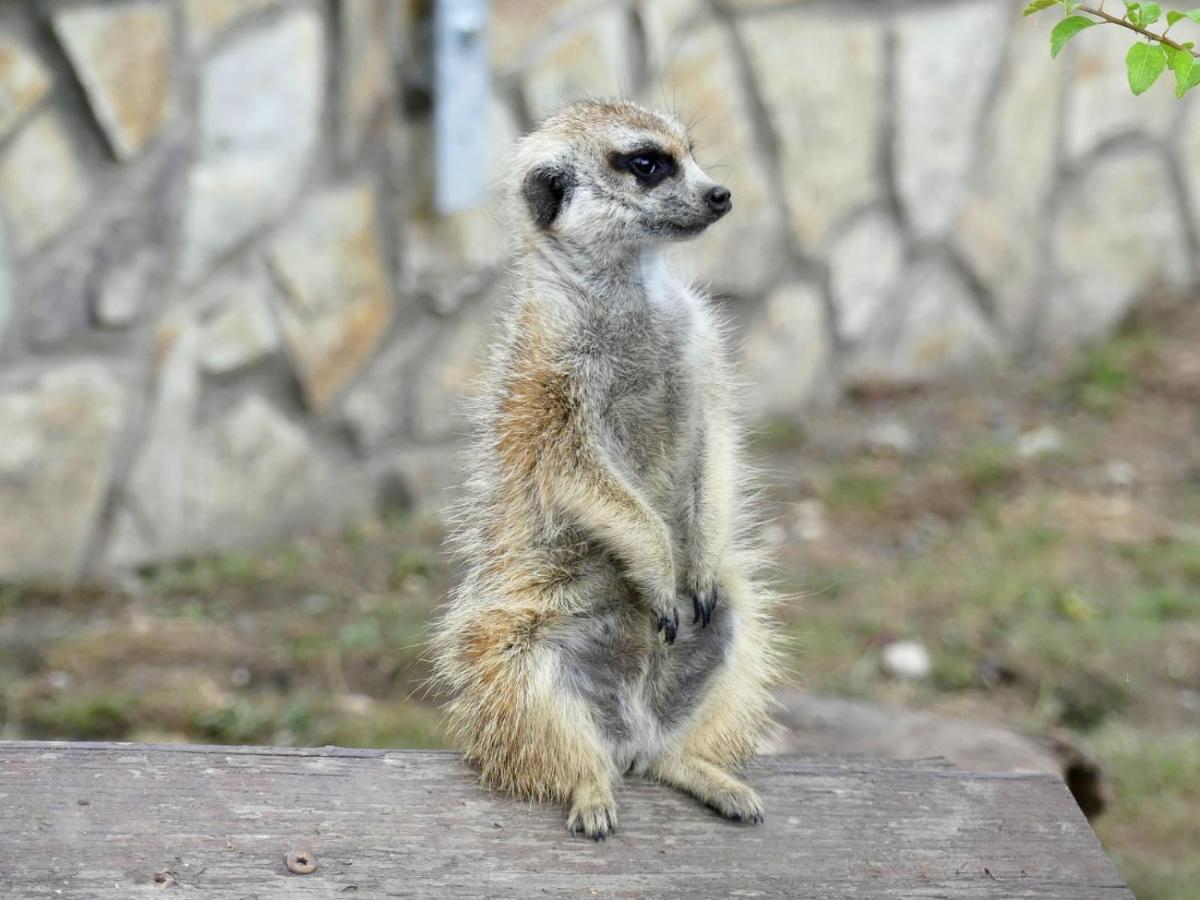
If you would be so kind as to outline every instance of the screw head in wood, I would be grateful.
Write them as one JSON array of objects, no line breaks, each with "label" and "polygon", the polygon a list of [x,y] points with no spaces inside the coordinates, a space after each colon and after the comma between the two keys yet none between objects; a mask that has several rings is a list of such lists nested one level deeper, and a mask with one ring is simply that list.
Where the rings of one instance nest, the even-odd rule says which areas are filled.
[{"label": "screw head in wood", "polygon": [[285,857],[285,864],[288,871],[294,874],[304,875],[311,874],[317,867],[315,856],[307,851],[301,851],[294,850],[288,852]]}]

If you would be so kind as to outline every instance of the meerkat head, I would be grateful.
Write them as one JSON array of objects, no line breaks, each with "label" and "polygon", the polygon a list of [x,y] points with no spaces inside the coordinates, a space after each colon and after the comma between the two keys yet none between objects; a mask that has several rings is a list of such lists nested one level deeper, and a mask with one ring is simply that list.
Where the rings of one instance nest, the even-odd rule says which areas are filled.
[{"label": "meerkat head", "polygon": [[694,161],[690,136],[680,122],[627,101],[585,101],[571,105],[550,117],[519,145],[515,170],[516,190],[526,226],[538,235],[548,235],[577,244],[631,246],[693,238],[732,209],[731,191],[713,181]]}]

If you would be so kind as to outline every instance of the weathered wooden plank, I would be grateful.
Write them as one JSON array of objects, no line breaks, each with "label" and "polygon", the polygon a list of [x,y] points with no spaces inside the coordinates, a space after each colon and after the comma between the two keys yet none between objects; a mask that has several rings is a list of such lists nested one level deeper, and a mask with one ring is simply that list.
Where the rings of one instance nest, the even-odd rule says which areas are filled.
[{"label": "weathered wooden plank", "polygon": [[[939,764],[790,756],[763,758],[747,774],[767,802],[768,822],[756,828],[727,823],[673,791],[632,779],[619,792],[621,831],[602,845],[566,835],[561,811],[493,796],[480,789],[455,755],[448,753],[0,742],[0,897],[136,897],[159,890],[154,874],[170,872],[171,891],[212,898],[303,897],[757,896],[895,898],[1131,898],[1060,781],[1052,776],[971,774]],[[313,853],[319,866],[312,875],[288,875],[283,856],[296,848]]]}]

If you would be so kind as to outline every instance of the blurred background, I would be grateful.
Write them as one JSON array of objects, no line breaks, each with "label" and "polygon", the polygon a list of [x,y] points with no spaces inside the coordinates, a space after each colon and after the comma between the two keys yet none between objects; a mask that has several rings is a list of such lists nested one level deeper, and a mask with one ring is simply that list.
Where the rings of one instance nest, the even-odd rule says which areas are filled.
[{"label": "blurred background", "polygon": [[1129,96],[1120,29],[1094,28],[1050,61],[1051,15],[1022,20],[1018,1],[876,2],[869,0],[456,0],[442,4],[377,0],[0,1],[0,737],[424,747],[442,742],[420,652],[433,609],[457,576],[441,548],[462,410],[503,294],[507,245],[491,190],[512,139],[574,96],[630,95],[690,122],[702,165],[733,189],[735,214],[678,254],[678,265],[709,284],[738,328],[753,457],[766,473],[768,526],[792,670],[782,748],[952,756],[960,765],[1060,768],[1139,898],[1191,898],[1200,879],[1200,480],[1200,104],[1176,101],[1165,82],[1140,99]]}]

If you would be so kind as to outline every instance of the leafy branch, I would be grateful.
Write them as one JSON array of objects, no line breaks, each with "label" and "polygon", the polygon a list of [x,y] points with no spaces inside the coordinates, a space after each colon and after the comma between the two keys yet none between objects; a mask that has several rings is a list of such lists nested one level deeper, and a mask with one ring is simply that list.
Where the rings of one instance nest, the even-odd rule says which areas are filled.
[{"label": "leafy branch", "polygon": [[1182,12],[1173,10],[1166,12],[1167,27],[1160,33],[1148,28],[1163,18],[1160,4],[1124,1],[1125,12],[1122,17],[1104,11],[1105,0],[1096,7],[1086,5],[1080,0],[1032,0],[1023,11],[1028,16],[1056,6],[1064,8],[1065,16],[1051,32],[1051,55],[1055,58],[1075,35],[1095,25],[1113,24],[1134,32],[1145,40],[1136,42],[1127,53],[1126,64],[1130,87],[1136,96],[1150,89],[1168,67],[1175,74],[1175,94],[1180,98],[1200,83],[1200,52],[1193,41],[1180,42],[1168,36],[1172,28],[1182,20],[1200,24],[1200,8]]}]

